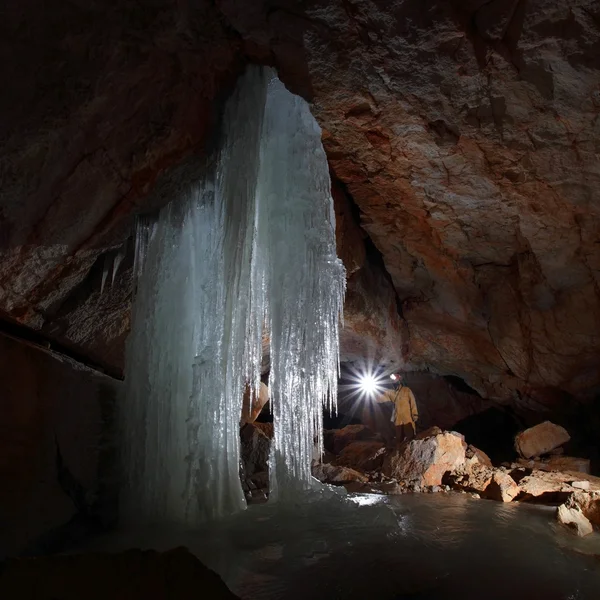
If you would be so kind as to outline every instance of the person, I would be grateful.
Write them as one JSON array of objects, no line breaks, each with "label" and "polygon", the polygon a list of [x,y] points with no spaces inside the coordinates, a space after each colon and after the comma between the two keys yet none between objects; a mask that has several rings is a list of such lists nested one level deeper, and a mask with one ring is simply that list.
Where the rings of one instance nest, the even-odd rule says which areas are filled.
[{"label": "person", "polygon": [[418,419],[418,411],[415,398],[411,389],[403,384],[403,377],[398,373],[393,373],[390,378],[394,381],[394,386],[392,390],[389,390],[384,394],[385,400],[393,402],[393,408],[391,420],[395,427],[395,433],[396,443],[399,447],[404,441],[412,440],[416,434],[416,423]]}]

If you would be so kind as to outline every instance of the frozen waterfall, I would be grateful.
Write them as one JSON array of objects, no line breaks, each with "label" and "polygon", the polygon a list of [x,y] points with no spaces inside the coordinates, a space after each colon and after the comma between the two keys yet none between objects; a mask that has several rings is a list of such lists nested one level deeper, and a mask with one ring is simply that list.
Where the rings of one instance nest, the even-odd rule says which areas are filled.
[{"label": "frozen waterfall", "polygon": [[305,101],[288,92],[271,69],[251,67],[240,80],[225,109],[221,141],[216,158],[207,165],[202,181],[196,181],[161,211],[156,221],[140,220],[136,243],[137,287],[127,352],[126,377],[127,393],[123,411],[125,482],[123,501],[126,518],[193,523],[234,512],[246,506],[239,477],[240,448],[239,433],[243,388],[247,381],[257,390],[260,381],[263,330],[269,333],[271,365],[269,384],[275,431],[270,468],[272,497],[293,498],[316,485],[309,470],[315,444],[322,448],[322,403],[335,403],[338,372],[338,329],[343,303],[346,274],[335,252],[335,226],[328,168],[318,126]]}]

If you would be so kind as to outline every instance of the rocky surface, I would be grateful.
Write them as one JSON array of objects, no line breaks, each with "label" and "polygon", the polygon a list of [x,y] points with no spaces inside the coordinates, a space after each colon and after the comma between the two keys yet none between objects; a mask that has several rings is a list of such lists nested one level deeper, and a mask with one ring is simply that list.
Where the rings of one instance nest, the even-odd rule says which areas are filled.
[{"label": "rocky surface", "polygon": [[259,394],[254,394],[248,385],[245,388],[243,397],[241,422],[242,424],[249,423],[253,423],[257,418],[269,400],[269,392],[268,387],[260,381]]},{"label": "rocky surface", "polygon": [[515,438],[515,448],[520,455],[525,458],[532,458],[547,454],[566,443],[570,440],[570,436],[564,428],[549,421],[546,421],[519,433]]},{"label": "rocky surface", "polygon": [[31,0],[11,3],[2,20],[0,79],[9,84],[1,102],[0,309],[8,316],[76,346],[115,369],[122,369],[123,341],[127,328],[130,282],[126,272],[102,298],[98,292],[104,255],[120,246],[130,233],[133,215],[163,204],[190,175],[193,156],[207,152],[220,104],[246,60],[273,63],[291,89],[312,101],[333,173],[358,210],[361,230],[348,226],[377,252],[342,251],[350,271],[346,347],[351,358],[371,350],[383,359],[460,376],[481,395],[528,407],[547,404],[552,395],[587,396],[600,384],[599,353],[600,204],[595,200],[600,182],[599,144],[600,132],[600,14],[596,0],[518,2],[453,0],[445,2],[358,0],[312,0],[300,6],[288,0],[175,3],[157,0],[149,5],[130,0],[109,7],[93,2],[63,3],[59,8]]},{"label": "rocky surface", "polygon": [[242,486],[248,500],[255,498],[265,499],[269,488],[268,464],[271,440],[273,436],[273,426],[269,423],[245,423],[241,428],[240,433],[241,449],[240,447],[241,461],[240,475]]},{"label": "rocky surface", "polygon": [[231,593],[218,575],[206,567],[184,547],[161,553],[151,550],[130,550],[116,554],[90,554],[9,560],[3,567],[0,577],[0,597],[4,600],[46,600],[50,598],[64,600],[80,600],[84,598],[91,600],[185,600],[193,597],[199,597],[217,600],[234,600],[238,597]]},{"label": "rocky surface", "polygon": [[368,478],[365,474],[351,468],[325,463],[320,463],[312,466],[312,473],[314,477],[324,483],[339,485],[356,482],[361,483],[368,483]]},{"label": "rocky surface", "polygon": [[582,458],[565,456],[554,456],[539,460],[518,459],[517,464],[533,469],[548,471],[575,471],[590,474],[590,460]]},{"label": "rocky surface", "polygon": [[0,558],[24,552],[39,553],[59,551],[89,534],[100,531],[113,524],[117,516],[118,468],[115,433],[115,406],[121,384],[47,350],[25,344],[0,334]]},{"label": "rocky surface", "polygon": [[593,532],[593,528],[589,520],[585,516],[579,508],[575,507],[569,507],[565,504],[558,506],[557,513],[557,519],[559,523],[563,524],[572,529],[576,532],[578,536],[583,537]]},{"label": "rocky surface", "polygon": [[385,443],[373,440],[371,441],[360,441],[354,442],[348,445],[340,452],[335,461],[337,465],[352,467],[364,472],[380,471],[383,464],[384,456],[386,452]]},{"label": "rocky surface", "polygon": [[382,472],[386,475],[404,483],[421,488],[428,486],[441,486],[444,475],[448,472],[453,471],[464,464],[466,445],[463,437],[455,432],[444,432],[411,441],[399,449],[387,453],[384,459]]},{"label": "rocky surface", "polygon": [[[600,526],[600,478],[576,471],[538,470],[527,468],[518,463],[495,468],[487,455],[478,448],[466,444],[462,435],[433,427],[418,434],[416,438],[397,449],[385,446],[379,441],[367,438],[345,444],[337,455],[328,451],[322,462],[313,465],[313,473],[320,481],[344,485],[348,491],[365,493],[402,494],[409,492],[428,492],[457,491],[471,494],[475,497],[504,502],[533,502],[562,507],[557,517],[559,522],[572,526],[579,535],[587,535],[595,525]],[[329,440],[358,432],[363,436],[369,436],[369,430],[359,426],[352,426],[336,432],[326,432]]]}]

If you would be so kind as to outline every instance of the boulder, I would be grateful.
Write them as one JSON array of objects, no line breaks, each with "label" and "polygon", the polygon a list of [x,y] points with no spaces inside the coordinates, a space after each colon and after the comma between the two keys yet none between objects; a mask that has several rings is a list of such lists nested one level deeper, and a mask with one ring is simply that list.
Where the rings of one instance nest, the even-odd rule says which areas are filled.
[{"label": "boulder", "polygon": [[418,487],[442,485],[442,479],[446,473],[455,471],[464,466],[466,445],[463,436],[455,432],[444,432],[426,438],[413,440],[399,449],[388,453],[385,457],[383,465],[383,473],[409,485]]},{"label": "boulder", "polygon": [[594,482],[590,482],[590,487],[594,488],[594,491],[582,491],[578,490],[573,494],[571,496],[568,501],[570,506],[575,506],[580,509],[587,519],[596,526],[600,526],[600,486]]},{"label": "boulder", "polygon": [[509,474],[496,469],[490,482],[484,491],[484,496],[489,499],[505,502],[510,502],[521,492],[518,486]]},{"label": "boulder", "polygon": [[574,531],[575,531],[578,536],[583,537],[593,532],[593,528],[590,522],[578,507],[570,507],[565,504],[558,506],[557,517],[558,522],[567,526]]},{"label": "boulder", "polygon": [[570,437],[568,433],[564,428],[549,421],[546,421],[519,433],[515,438],[515,449],[522,457],[527,458],[538,457],[551,451],[569,441]]},{"label": "boulder", "polygon": [[5,600],[45,600],[52,598],[63,600],[107,600],[186,600],[199,594],[203,597],[218,600],[233,600],[237,598],[227,587],[218,575],[206,567],[184,547],[161,553],[151,550],[130,550],[116,554],[100,553],[7,560],[0,575],[0,599]]},{"label": "boulder", "polygon": [[349,425],[341,429],[328,430],[324,432],[324,443],[325,449],[337,455],[348,445],[356,441],[372,440],[379,439],[379,436],[366,426],[361,424]]},{"label": "boulder", "polygon": [[312,466],[312,473],[314,477],[324,483],[336,484],[340,485],[352,482],[367,483],[368,479],[365,475],[351,468],[324,463],[319,463]]},{"label": "boulder", "polygon": [[268,401],[269,399],[269,393],[268,388],[264,383],[260,382],[259,393],[254,395],[250,386],[246,384],[243,397],[243,403],[241,421],[242,424],[247,423],[253,423],[257,418]]},{"label": "boulder", "polygon": [[352,468],[364,472],[379,470],[382,466],[385,453],[385,446],[383,442],[375,441],[355,441],[346,446],[340,453],[335,462],[338,465]]}]

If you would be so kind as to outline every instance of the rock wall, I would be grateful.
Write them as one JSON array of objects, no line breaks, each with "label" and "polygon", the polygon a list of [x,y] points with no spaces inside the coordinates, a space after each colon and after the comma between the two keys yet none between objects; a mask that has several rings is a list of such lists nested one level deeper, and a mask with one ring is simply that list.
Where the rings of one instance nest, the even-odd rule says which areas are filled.
[{"label": "rock wall", "polygon": [[0,477],[0,557],[24,551],[42,552],[61,548],[61,544],[75,540],[79,534],[89,533],[91,527],[101,528],[116,516],[116,455],[114,435],[114,406],[120,383],[46,351],[0,334]]},{"label": "rock wall", "polygon": [[[350,258],[364,265],[349,288],[347,341],[350,356],[366,351],[372,338],[382,343],[381,356],[394,352],[403,367],[459,376],[483,396],[524,404],[558,390],[577,397],[591,397],[600,388],[599,348],[600,206],[597,195],[600,182],[600,10],[595,0],[450,1],[312,0],[299,6],[290,0],[229,0],[169,3],[165,0],[52,4],[10,1],[1,24],[0,79],[7,83],[1,102],[0,309],[23,323],[69,340],[120,369],[122,343],[128,311],[126,293],[113,302],[88,293],[83,311],[77,301],[103,252],[118,247],[129,234],[133,213],[149,211],[170,197],[173,190],[151,195],[164,175],[187,167],[190,157],[208,149],[221,101],[246,61],[274,64],[289,88],[312,101],[332,170],[358,208],[361,227],[382,258],[383,272],[359,252]],[[371,323],[365,323],[365,311],[379,311]],[[93,307],[102,307],[103,318],[96,322]],[[106,339],[94,348],[100,330]]]}]

